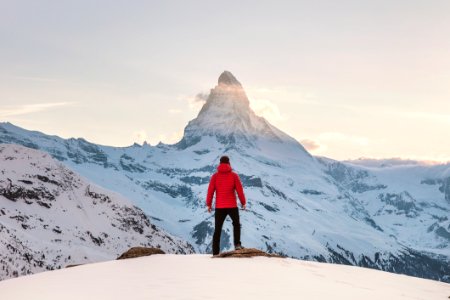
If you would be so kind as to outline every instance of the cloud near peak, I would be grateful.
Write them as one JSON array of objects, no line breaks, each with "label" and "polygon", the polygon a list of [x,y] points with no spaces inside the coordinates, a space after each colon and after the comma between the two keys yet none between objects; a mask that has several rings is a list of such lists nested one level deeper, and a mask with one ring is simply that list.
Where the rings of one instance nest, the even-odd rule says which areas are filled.
[{"label": "cloud near peak", "polygon": [[309,151],[313,151],[317,150],[322,147],[321,146],[318,142],[310,139],[305,139],[300,141],[300,143]]}]

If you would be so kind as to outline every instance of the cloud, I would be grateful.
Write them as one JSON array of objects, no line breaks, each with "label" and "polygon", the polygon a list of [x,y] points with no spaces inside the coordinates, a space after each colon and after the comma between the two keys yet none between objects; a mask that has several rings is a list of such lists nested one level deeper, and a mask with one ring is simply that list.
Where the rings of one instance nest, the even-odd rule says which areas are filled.
[{"label": "cloud", "polygon": [[256,114],[265,118],[270,121],[281,121],[286,119],[280,112],[279,108],[276,104],[269,100],[263,99],[254,99],[250,100],[250,105],[253,110]]},{"label": "cloud", "polygon": [[167,144],[173,144],[179,142],[183,136],[184,131],[178,131],[166,134],[167,133],[163,133],[155,135],[149,135],[143,130],[139,130],[141,131],[136,131],[134,134],[135,138],[140,142],[138,143],[144,143],[142,142],[146,141],[152,145],[156,145],[161,142]]},{"label": "cloud", "polygon": [[168,110],[169,114],[179,114],[183,112],[181,109],[170,109]]},{"label": "cloud", "polygon": [[300,143],[309,151],[314,151],[320,149],[322,146],[316,141],[309,139],[304,139],[303,141],[302,139]]},{"label": "cloud", "polygon": [[5,117],[9,117],[21,115],[25,115],[48,110],[58,107],[66,106],[71,105],[74,103],[72,102],[55,102],[53,103],[46,103],[30,104],[11,106],[6,106],[2,108],[0,108],[0,117],[5,118]]},{"label": "cloud", "polygon": [[148,135],[146,131],[144,130],[139,130],[134,132],[133,133],[133,137],[138,143],[142,143],[148,140]]},{"label": "cloud", "polygon": [[334,141],[350,143],[355,145],[362,146],[368,146],[370,142],[370,141],[367,137],[352,135],[342,133],[338,132],[324,132],[326,133],[321,133],[317,138],[317,140],[322,141]]},{"label": "cloud", "polygon": [[9,78],[19,80],[35,81],[42,82],[57,82],[60,80],[53,78],[42,77],[24,76],[9,76]]},{"label": "cloud", "polygon": [[194,97],[194,101],[197,102],[206,102],[209,96],[209,94],[205,93],[199,93]]},{"label": "cloud", "polygon": [[161,135],[161,139],[160,139],[163,143],[172,144],[173,144],[180,141],[183,136],[184,133],[183,130],[179,130],[181,131],[172,132],[171,134],[165,135]]},{"label": "cloud", "polygon": [[187,99],[189,107],[190,110],[198,112],[207,100],[209,96],[209,94],[205,93],[198,93],[197,95],[193,96],[186,97],[184,96],[178,98],[182,98]]},{"label": "cloud", "polygon": [[450,114],[434,113],[426,112],[408,111],[410,112],[408,112],[398,111],[393,113],[402,117],[410,118],[415,119],[421,119],[435,122],[450,123]]},{"label": "cloud", "polygon": [[312,138],[308,138],[300,140],[300,142],[307,150],[311,152],[315,155],[326,155],[329,149],[351,149],[365,147],[369,146],[370,140],[366,137],[347,134],[339,132],[323,132]]},{"label": "cloud", "polygon": [[262,87],[256,86],[249,86],[245,88],[245,89],[250,99],[276,99],[280,102],[289,102],[299,104],[317,104],[316,96],[314,92],[305,89],[297,86],[293,87],[281,86]]},{"label": "cloud", "polygon": [[426,156],[410,156],[406,157],[383,158],[369,157],[363,157],[356,159],[349,159],[344,161],[350,163],[362,165],[372,167],[385,167],[407,165],[438,165],[448,163],[450,163],[450,156],[438,156],[434,157]]}]

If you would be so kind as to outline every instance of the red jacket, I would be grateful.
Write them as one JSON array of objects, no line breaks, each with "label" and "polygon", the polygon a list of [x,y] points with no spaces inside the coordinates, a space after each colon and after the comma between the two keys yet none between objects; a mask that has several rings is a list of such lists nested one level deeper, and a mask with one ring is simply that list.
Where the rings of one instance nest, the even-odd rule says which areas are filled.
[{"label": "red jacket", "polygon": [[211,178],[208,189],[206,202],[207,206],[211,206],[214,194],[215,191],[216,195],[216,208],[232,208],[237,207],[236,191],[238,195],[242,205],[246,205],[246,199],[243,190],[242,184],[239,177],[236,173],[232,172],[231,166],[228,164],[222,163],[217,168],[218,172],[214,174]]}]

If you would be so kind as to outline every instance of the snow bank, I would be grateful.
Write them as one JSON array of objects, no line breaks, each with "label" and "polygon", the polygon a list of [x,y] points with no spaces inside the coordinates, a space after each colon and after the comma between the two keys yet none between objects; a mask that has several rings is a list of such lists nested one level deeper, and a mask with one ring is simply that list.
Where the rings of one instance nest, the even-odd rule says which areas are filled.
[{"label": "snow bank", "polygon": [[73,268],[32,275],[0,282],[0,294],[2,299],[43,299],[47,300],[58,299],[134,299],[293,299],[356,299],[360,300],[381,299],[411,299],[442,300],[450,297],[450,284],[427,280],[357,267],[310,262],[288,259],[258,257],[249,259],[227,258],[212,258],[208,255],[157,255],[141,258],[92,264]]}]

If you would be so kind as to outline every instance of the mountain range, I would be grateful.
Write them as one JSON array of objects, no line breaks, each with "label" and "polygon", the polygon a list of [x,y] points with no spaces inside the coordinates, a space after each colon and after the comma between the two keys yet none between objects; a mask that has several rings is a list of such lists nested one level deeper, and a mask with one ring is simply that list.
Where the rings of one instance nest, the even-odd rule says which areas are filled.
[{"label": "mountain range", "polygon": [[57,269],[75,264],[82,264],[114,259],[129,248],[136,245],[159,248],[169,253],[194,253],[193,248],[188,243],[173,236],[152,224],[144,212],[118,194],[104,189],[81,177],[46,153],[14,144],[0,144],[0,279],[4,279],[49,270]]},{"label": "mountain range", "polygon": [[[230,157],[231,164],[242,180],[248,200],[247,211],[241,211],[242,244],[291,257],[319,261],[355,265],[450,282],[450,164],[432,165],[406,164],[379,165],[350,162],[341,162],[327,158],[313,156],[296,140],[275,127],[252,111],[243,86],[230,72],[225,71],[219,77],[217,86],[212,89],[198,116],[187,124],[180,142],[170,145],[161,143],[156,146],[134,144],[129,147],[114,147],[98,145],[81,138],[66,139],[20,128],[10,123],[0,123],[0,143],[20,145],[47,153],[67,168],[83,177],[97,187],[111,191],[116,195],[127,199],[144,212],[142,218],[148,217],[150,222],[178,241],[170,245],[174,252],[188,252],[190,244],[196,252],[207,253],[211,251],[211,239],[213,231],[213,215],[205,210],[205,195],[210,176],[214,173],[220,157],[225,154]],[[227,223],[222,234],[221,247],[228,250],[231,246],[231,226]],[[2,173],[0,179],[5,183],[9,177]]]}]

